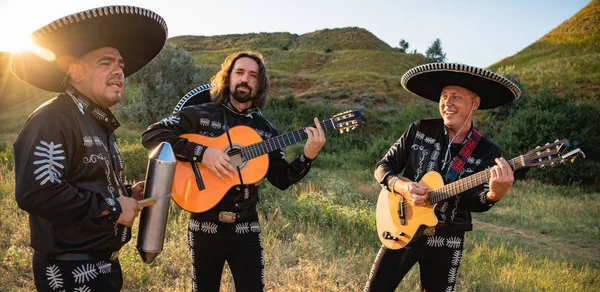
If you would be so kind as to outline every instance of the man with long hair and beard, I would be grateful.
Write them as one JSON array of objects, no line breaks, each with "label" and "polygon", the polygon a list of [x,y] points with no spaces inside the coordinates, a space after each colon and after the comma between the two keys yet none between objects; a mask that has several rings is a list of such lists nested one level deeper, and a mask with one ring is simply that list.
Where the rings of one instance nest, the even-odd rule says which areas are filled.
[{"label": "man with long hair and beard", "polygon": [[[229,156],[222,151],[193,142],[179,135],[192,133],[215,138],[235,126],[244,125],[254,129],[264,140],[279,135],[277,129],[262,115],[261,110],[265,105],[270,86],[266,68],[262,56],[256,52],[245,51],[232,54],[225,59],[220,70],[211,80],[212,85],[211,96],[212,102],[184,107],[170,116],[150,126],[146,132],[142,134],[142,144],[150,150],[165,141],[171,144],[176,155],[180,159],[199,162],[220,178],[238,176],[237,170],[231,166]],[[194,292],[199,288],[203,291],[219,291],[222,271],[226,260],[235,281],[236,291],[264,291],[264,263],[263,248],[256,206],[259,200],[258,183],[239,185],[231,188],[213,208],[201,213],[191,213],[188,234],[193,267],[192,275]],[[283,150],[276,150],[268,154],[269,165],[266,177],[272,185],[283,190],[302,179],[309,171],[312,163],[325,143],[324,131],[315,117],[315,127],[307,127],[304,131],[308,138],[302,154],[290,163],[286,161]]]}]

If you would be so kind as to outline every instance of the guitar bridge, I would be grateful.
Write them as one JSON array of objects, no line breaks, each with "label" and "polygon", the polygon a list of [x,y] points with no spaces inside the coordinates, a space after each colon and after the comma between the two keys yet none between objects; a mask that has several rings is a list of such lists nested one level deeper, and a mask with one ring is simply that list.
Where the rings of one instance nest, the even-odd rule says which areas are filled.
[{"label": "guitar bridge", "polygon": [[382,233],[383,238],[387,240],[399,241],[399,238],[392,235],[391,234],[390,232],[386,231]]}]

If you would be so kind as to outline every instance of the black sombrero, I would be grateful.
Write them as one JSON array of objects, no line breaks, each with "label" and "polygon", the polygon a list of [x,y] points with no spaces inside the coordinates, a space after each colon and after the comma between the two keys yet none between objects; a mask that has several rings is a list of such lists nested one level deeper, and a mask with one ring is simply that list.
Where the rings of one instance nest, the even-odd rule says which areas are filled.
[{"label": "black sombrero", "polygon": [[35,44],[44,49],[50,51],[53,58],[44,57],[31,51],[24,51],[16,52],[11,55],[11,71],[20,79],[34,86],[48,91],[61,92],[65,90],[67,86],[62,81],[66,77],[65,64],[71,59],[80,57],[93,50],[104,47],[110,47],[118,49],[125,62],[124,75],[126,77],[134,73],[150,62],[161,50],[166,42],[168,31],[166,24],[162,17],[147,9],[129,6],[106,6],[92,9],[69,15],[54,21],[32,33],[31,37]]},{"label": "black sombrero", "polygon": [[451,85],[460,86],[468,89],[474,92],[480,96],[481,100],[479,109],[488,109],[498,107],[508,103],[521,96],[521,91],[518,86],[506,78],[491,71],[484,69],[463,64],[449,63],[429,63],[412,68],[403,75],[401,82],[404,88],[410,92],[433,101],[439,102],[441,92],[444,87]]},{"label": "black sombrero", "polygon": [[210,89],[215,86],[212,84],[204,84],[191,90],[182,97],[179,101],[174,109],[173,114],[177,113],[182,109],[187,106],[207,103],[212,101],[211,98]]}]

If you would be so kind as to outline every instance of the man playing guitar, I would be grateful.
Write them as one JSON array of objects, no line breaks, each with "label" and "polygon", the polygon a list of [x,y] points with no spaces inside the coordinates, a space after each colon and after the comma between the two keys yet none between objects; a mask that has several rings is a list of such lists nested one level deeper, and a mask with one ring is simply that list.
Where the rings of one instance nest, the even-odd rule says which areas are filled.
[{"label": "man playing guitar", "polygon": [[[399,196],[402,204],[419,207],[428,204],[430,187],[418,182],[430,171],[440,172],[445,184],[489,168],[491,172],[489,183],[483,184],[440,202],[434,208],[438,223],[435,227],[424,228],[411,243],[399,250],[382,246],[374,262],[365,291],[394,291],[402,279],[415,263],[419,262],[422,291],[454,291],[461,259],[465,232],[472,230],[470,212],[486,212],[508,192],[514,181],[513,170],[501,154],[498,146],[475,131],[472,121],[474,110],[493,108],[503,105],[519,97],[521,92],[517,86],[507,79],[491,71],[462,64],[434,63],[418,66],[408,71],[402,78],[402,84],[410,93],[438,102],[441,119],[425,119],[414,122],[393,145],[377,165],[374,175],[383,188]],[[402,222],[406,224],[401,211],[397,214]]]}]

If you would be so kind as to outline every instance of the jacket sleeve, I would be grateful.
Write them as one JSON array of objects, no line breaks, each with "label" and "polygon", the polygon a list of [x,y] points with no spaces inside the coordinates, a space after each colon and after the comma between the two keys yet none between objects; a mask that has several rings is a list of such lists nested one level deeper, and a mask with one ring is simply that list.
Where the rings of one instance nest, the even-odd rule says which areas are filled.
[{"label": "jacket sleeve", "polygon": [[69,166],[81,162],[78,153],[83,142],[79,128],[66,115],[59,113],[51,113],[47,111],[31,115],[14,143],[15,175],[15,195],[18,206],[27,212],[58,224],[75,224],[85,219],[100,217],[101,213],[105,210],[109,210],[120,213],[121,209],[117,200],[115,207],[109,206],[105,200],[103,195],[89,190],[79,189],[69,183],[69,177],[73,174]]},{"label": "jacket sleeve", "polygon": [[382,188],[386,188],[390,191],[392,191],[390,187],[398,180],[397,174],[400,174],[406,167],[410,151],[409,141],[413,141],[414,139],[417,124],[413,123],[393,145],[389,149],[382,159],[377,163],[374,175],[377,181],[381,184]]},{"label": "jacket sleeve", "polygon": [[[294,160],[290,163],[285,159],[284,151],[282,149],[269,153],[269,168],[266,176],[270,183],[283,191],[293,184],[301,180],[310,170],[312,161],[302,155]],[[272,137],[279,135],[279,132],[271,124],[271,131],[274,135]]]},{"label": "jacket sleeve", "polygon": [[180,111],[151,125],[142,135],[141,142],[147,149],[151,150],[158,146],[161,142],[168,142],[171,146],[175,154],[178,158],[184,158],[185,160],[201,162],[204,153],[207,147],[180,137],[181,134],[198,133],[199,123],[200,117],[195,107],[186,107]]},{"label": "jacket sleeve", "polygon": [[[483,212],[491,209],[496,202],[488,200],[486,195],[489,190],[489,181],[483,184],[459,194],[460,198],[458,207],[473,212]],[[473,172],[473,174],[483,171],[486,171],[495,165],[495,159],[501,157],[500,149],[495,145],[492,144],[492,146],[482,161]]]}]

